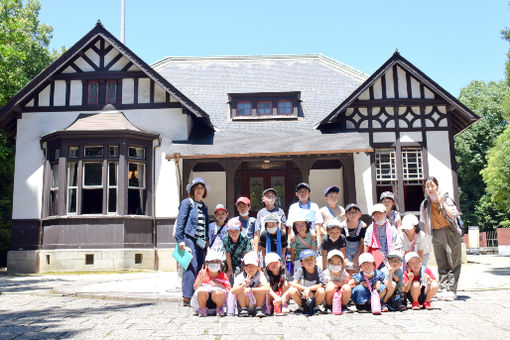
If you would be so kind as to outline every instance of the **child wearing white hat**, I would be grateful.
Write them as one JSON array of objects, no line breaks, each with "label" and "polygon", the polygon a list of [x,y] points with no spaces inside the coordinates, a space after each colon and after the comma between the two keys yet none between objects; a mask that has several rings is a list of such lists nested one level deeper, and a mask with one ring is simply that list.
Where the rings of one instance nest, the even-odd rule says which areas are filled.
[{"label": "child wearing white hat", "polygon": [[414,252],[410,252],[405,255],[405,260],[407,264],[407,269],[404,275],[404,281],[405,285],[404,290],[407,294],[408,299],[412,301],[412,310],[419,310],[421,304],[424,309],[431,309],[432,307],[430,303],[431,299],[436,295],[439,287],[439,282],[429,268],[422,265],[420,256]]},{"label": "child wearing white hat", "polygon": [[346,270],[346,266],[344,254],[341,251],[334,249],[327,253],[328,268],[324,272],[324,276],[327,281],[325,302],[327,311],[332,310],[333,298],[336,291],[340,291],[342,295],[341,304],[345,307],[351,298],[351,288],[348,283],[349,283],[350,277]]},{"label": "child wearing white hat", "polygon": [[384,284],[384,274],[375,268],[375,260],[371,253],[364,253],[359,256],[359,264],[361,269],[359,273],[354,274],[352,278],[349,282],[349,284],[352,290],[352,295],[351,299],[359,311],[367,311],[371,310],[371,291],[374,290],[378,292],[380,297],[384,296],[386,292],[386,288]]},{"label": "child wearing white hat", "polygon": [[408,214],[403,217],[402,224],[402,249],[405,253],[412,252],[416,252],[420,257],[424,266],[426,266],[429,260],[431,251],[428,240],[424,231],[421,230],[418,219],[414,214]]}]

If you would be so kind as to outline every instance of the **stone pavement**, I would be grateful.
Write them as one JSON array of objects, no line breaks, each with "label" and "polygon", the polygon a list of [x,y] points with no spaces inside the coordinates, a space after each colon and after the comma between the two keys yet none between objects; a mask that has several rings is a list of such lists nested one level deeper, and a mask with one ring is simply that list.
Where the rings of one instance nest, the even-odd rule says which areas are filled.
[{"label": "stone pavement", "polygon": [[469,263],[463,266],[459,287],[459,299],[453,302],[433,301],[434,310],[407,311],[402,313],[386,313],[378,317],[367,313],[345,313],[341,316],[323,315],[308,317],[301,315],[290,315],[281,317],[253,318],[208,317],[204,318],[195,317],[189,308],[181,307],[176,300],[180,296],[178,279],[176,273],[138,273],[112,274],[0,276],[0,339],[44,339],[48,338],[107,339],[157,338],[228,339],[333,339],[342,337],[369,336],[373,334],[379,339],[403,339],[411,336],[426,339],[451,338],[510,339],[510,257],[486,256],[468,256]]}]

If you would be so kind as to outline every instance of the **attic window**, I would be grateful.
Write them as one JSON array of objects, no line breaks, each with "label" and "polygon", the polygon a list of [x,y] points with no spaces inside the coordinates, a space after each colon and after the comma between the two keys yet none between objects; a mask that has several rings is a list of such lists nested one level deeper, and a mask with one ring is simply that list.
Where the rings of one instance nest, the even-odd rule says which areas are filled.
[{"label": "attic window", "polygon": [[300,92],[295,92],[276,92],[254,93],[229,93],[230,115],[233,120],[286,119],[297,119],[300,105]]}]

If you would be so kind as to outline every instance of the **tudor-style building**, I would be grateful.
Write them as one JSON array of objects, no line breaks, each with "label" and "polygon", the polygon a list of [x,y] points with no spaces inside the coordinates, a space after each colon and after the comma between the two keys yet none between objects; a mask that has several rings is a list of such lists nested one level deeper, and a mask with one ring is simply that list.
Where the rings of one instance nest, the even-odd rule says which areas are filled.
[{"label": "tudor-style building", "polygon": [[334,183],[341,187],[341,205],[356,201],[365,212],[383,190],[394,190],[401,211],[416,211],[423,197],[423,181],[427,175],[437,176],[443,190],[457,195],[453,136],[473,123],[478,117],[403,57],[396,53],[371,76],[322,55],[294,55],[243,57],[164,58],[150,67],[99,24],[14,96],[0,111],[0,127],[16,136],[16,167],[14,184],[12,242],[8,257],[8,270],[18,272],[68,271],[73,270],[171,269],[174,265],[170,255],[175,243],[171,235],[179,201],[185,196],[185,186],[194,175],[204,177],[212,187],[206,202],[210,207],[222,202],[233,213],[235,196],[251,196],[254,213],[260,206],[260,194],[264,187],[273,186],[279,191],[280,204],[285,210],[294,200],[294,186],[301,181],[310,181],[314,201],[323,205],[322,190]]}]

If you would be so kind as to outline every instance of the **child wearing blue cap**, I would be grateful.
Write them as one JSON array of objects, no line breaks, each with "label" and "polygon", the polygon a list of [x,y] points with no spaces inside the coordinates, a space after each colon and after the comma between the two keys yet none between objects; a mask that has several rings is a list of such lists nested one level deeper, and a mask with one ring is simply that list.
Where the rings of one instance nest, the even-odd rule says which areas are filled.
[{"label": "child wearing blue cap", "polygon": [[340,189],[337,185],[333,185],[326,188],[324,192],[324,198],[327,204],[320,209],[321,214],[323,219],[323,223],[321,229],[321,235],[325,235],[327,222],[331,219],[336,218],[341,222],[345,220],[345,211],[342,206],[338,205]]},{"label": "child wearing blue cap", "polygon": [[301,262],[301,267],[296,270],[294,274],[294,279],[291,283],[291,287],[289,293],[299,307],[296,311],[310,314],[314,313],[324,313],[325,311],[323,304],[325,297],[325,289],[326,281],[322,271],[316,264],[316,253],[312,250],[308,249],[301,252],[300,256]]}]

